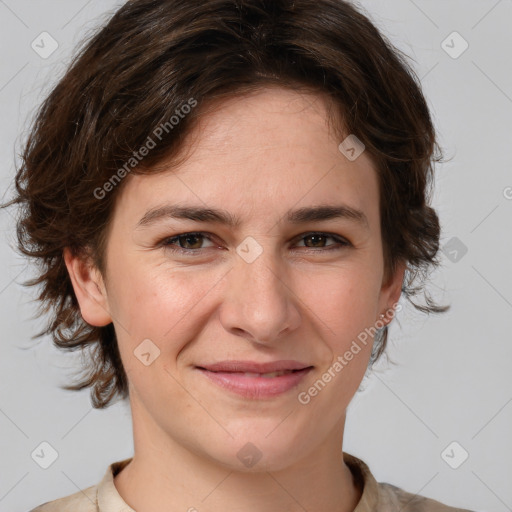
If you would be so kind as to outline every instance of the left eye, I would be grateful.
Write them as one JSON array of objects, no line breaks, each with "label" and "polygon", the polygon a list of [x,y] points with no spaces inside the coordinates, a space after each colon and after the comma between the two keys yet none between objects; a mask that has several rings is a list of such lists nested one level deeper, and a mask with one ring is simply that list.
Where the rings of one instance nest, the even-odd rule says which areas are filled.
[{"label": "left eye", "polygon": [[[205,247],[201,246],[205,239],[211,243],[211,247],[215,246],[211,239],[207,234],[199,232],[191,232],[182,234],[169,238],[165,239],[159,244],[168,249],[186,254],[196,253]],[[340,249],[352,245],[348,241],[338,236],[321,232],[303,234],[298,240],[302,240],[307,241],[303,247],[314,250],[314,252]],[[336,243],[325,246],[325,244],[328,239],[334,240]]]},{"label": "left eye", "polygon": [[[319,247],[315,244],[321,244],[328,239],[333,240],[339,244],[330,244],[335,246],[328,249],[323,250],[328,250],[337,249],[341,246],[346,246],[350,245],[349,242],[340,237],[333,235],[325,233],[310,233],[301,237],[300,240],[308,240],[308,239],[312,241],[313,245],[307,246],[305,247]],[[324,249],[321,246],[320,249]]]}]

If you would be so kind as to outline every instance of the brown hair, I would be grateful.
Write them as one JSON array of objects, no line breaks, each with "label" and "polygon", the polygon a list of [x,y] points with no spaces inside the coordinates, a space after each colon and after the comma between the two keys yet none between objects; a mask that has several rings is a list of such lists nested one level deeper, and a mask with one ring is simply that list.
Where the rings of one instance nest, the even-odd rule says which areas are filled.
[{"label": "brown hair", "polygon": [[[90,348],[90,360],[76,384],[62,387],[76,391],[90,386],[92,403],[95,408],[107,407],[115,397],[125,398],[128,394],[127,378],[120,357],[113,325],[94,327],[83,320],[63,258],[63,249],[68,246],[76,254],[90,254],[100,271],[104,272],[104,247],[115,200],[125,180],[112,181],[127,174],[158,172],[158,165],[170,157],[176,158],[179,149],[201,115],[206,101],[251,92],[267,84],[308,90],[330,99],[342,132],[354,134],[363,142],[379,173],[381,223],[386,269],[388,276],[400,261],[408,263],[402,291],[416,308],[424,312],[444,312],[448,307],[436,305],[424,288],[427,272],[440,263],[436,259],[439,246],[440,227],[436,213],[429,205],[434,163],[442,160],[433,125],[418,79],[402,53],[381,35],[367,17],[346,0],[132,0],[123,5],[77,52],[68,69],[38,110],[22,153],[22,161],[16,173],[16,197],[6,205],[19,204],[20,212],[17,229],[19,250],[39,262],[40,274],[25,285],[42,285],[38,298],[42,312],[53,311],[46,328],[33,338],[49,333],[57,347],[69,350]],[[375,339],[370,365],[380,357],[387,343],[387,326]],[[134,154],[160,128],[158,141],[140,163],[134,160]],[[424,305],[414,302],[411,298],[423,291]],[[183,109],[193,101],[198,101],[198,108]],[[178,115],[179,123],[170,120]]]}]

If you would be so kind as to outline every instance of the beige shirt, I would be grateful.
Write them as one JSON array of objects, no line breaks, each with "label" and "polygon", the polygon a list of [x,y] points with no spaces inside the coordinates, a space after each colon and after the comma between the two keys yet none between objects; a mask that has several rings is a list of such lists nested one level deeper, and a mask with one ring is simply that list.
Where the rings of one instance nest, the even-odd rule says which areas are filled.
[{"label": "beige shirt", "polygon": [[[343,459],[363,488],[362,496],[353,512],[472,512],[466,509],[450,507],[435,500],[410,493],[388,483],[378,483],[371,473],[367,465],[361,460],[345,452]],[[127,505],[118,492],[114,484],[114,477],[133,459],[129,458],[110,465],[101,481],[97,484],[71,495],[42,504],[29,512],[136,512]]]}]

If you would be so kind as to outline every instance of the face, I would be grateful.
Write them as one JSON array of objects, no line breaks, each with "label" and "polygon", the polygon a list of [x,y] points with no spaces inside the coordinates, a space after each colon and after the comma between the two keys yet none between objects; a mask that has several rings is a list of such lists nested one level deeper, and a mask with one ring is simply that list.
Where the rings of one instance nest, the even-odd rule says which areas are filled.
[{"label": "face", "polygon": [[[105,281],[98,280],[96,300],[89,300],[96,292],[84,293],[73,279],[85,320],[96,325],[114,322],[123,364],[129,379],[131,404],[134,421],[197,454],[232,468],[244,469],[240,449],[261,457],[258,468],[281,469],[338,439],[343,429],[345,410],[363,378],[371,351],[371,338],[364,344],[357,340],[399,297],[402,274],[385,281],[380,223],[377,173],[365,152],[352,162],[338,148],[340,141],[329,128],[322,98],[271,87],[249,96],[227,100],[204,117],[191,139],[188,159],[177,169],[147,176],[130,176],[118,198],[107,243]],[[284,370],[284,374],[261,376],[274,370]],[[209,210],[194,216],[191,209]]]}]

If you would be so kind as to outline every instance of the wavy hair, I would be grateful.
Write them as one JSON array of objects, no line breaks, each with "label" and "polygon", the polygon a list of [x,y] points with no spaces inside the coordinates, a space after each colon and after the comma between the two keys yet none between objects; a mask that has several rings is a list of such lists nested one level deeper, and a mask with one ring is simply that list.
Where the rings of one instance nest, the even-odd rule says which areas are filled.
[{"label": "wavy hair", "polygon": [[[166,124],[193,97],[199,105],[166,132],[141,163],[129,171],[133,174],[159,172],[159,164],[171,158],[178,165],[178,154],[186,137],[204,114],[206,102],[251,92],[268,85],[307,90],[328,98],[333,123],[341,132],[355,134],[364,144],[378,171],[382,238],[386,272],[391,273],[401,261],[407,264],[402,292],[416,309],[428,313],[445,311],[449,307],[437,305],[425,289],[427,274],[437,265],[440,231],[438,216],[429,204],[435,163],[442,159],[431,117],[417,77],[404,54],[394,47],[359,8],[344,0],[131,0],[126,3],[78,47],[70,64],[37,111],[24,146],[15,179],[16,195],[6,206],[18,205],[17,239],[19,251],[39,263],[37,276],[24,284],[39,287],[40,314],[50,312],[48,324],[36,337],[49,334],[57,347],[67,350],[90,349],[89,358],[74,382],[63,389],[78,390],[89,387],[94,408],[105,408],[117,397],[128,397],[128,380],[122,364],[113,325],[94,327],[83,320],[62,255],[66,246],[76,254],[90,254],[100,271],[104,271],[104,248],[115,201],[126,179],[98,200],[98,192],[147,140],[157,127]],[[370,366],[379,358],[387,345],[387,326],[375,337]],[[421,293],[423,301],[412,300]]]}]

